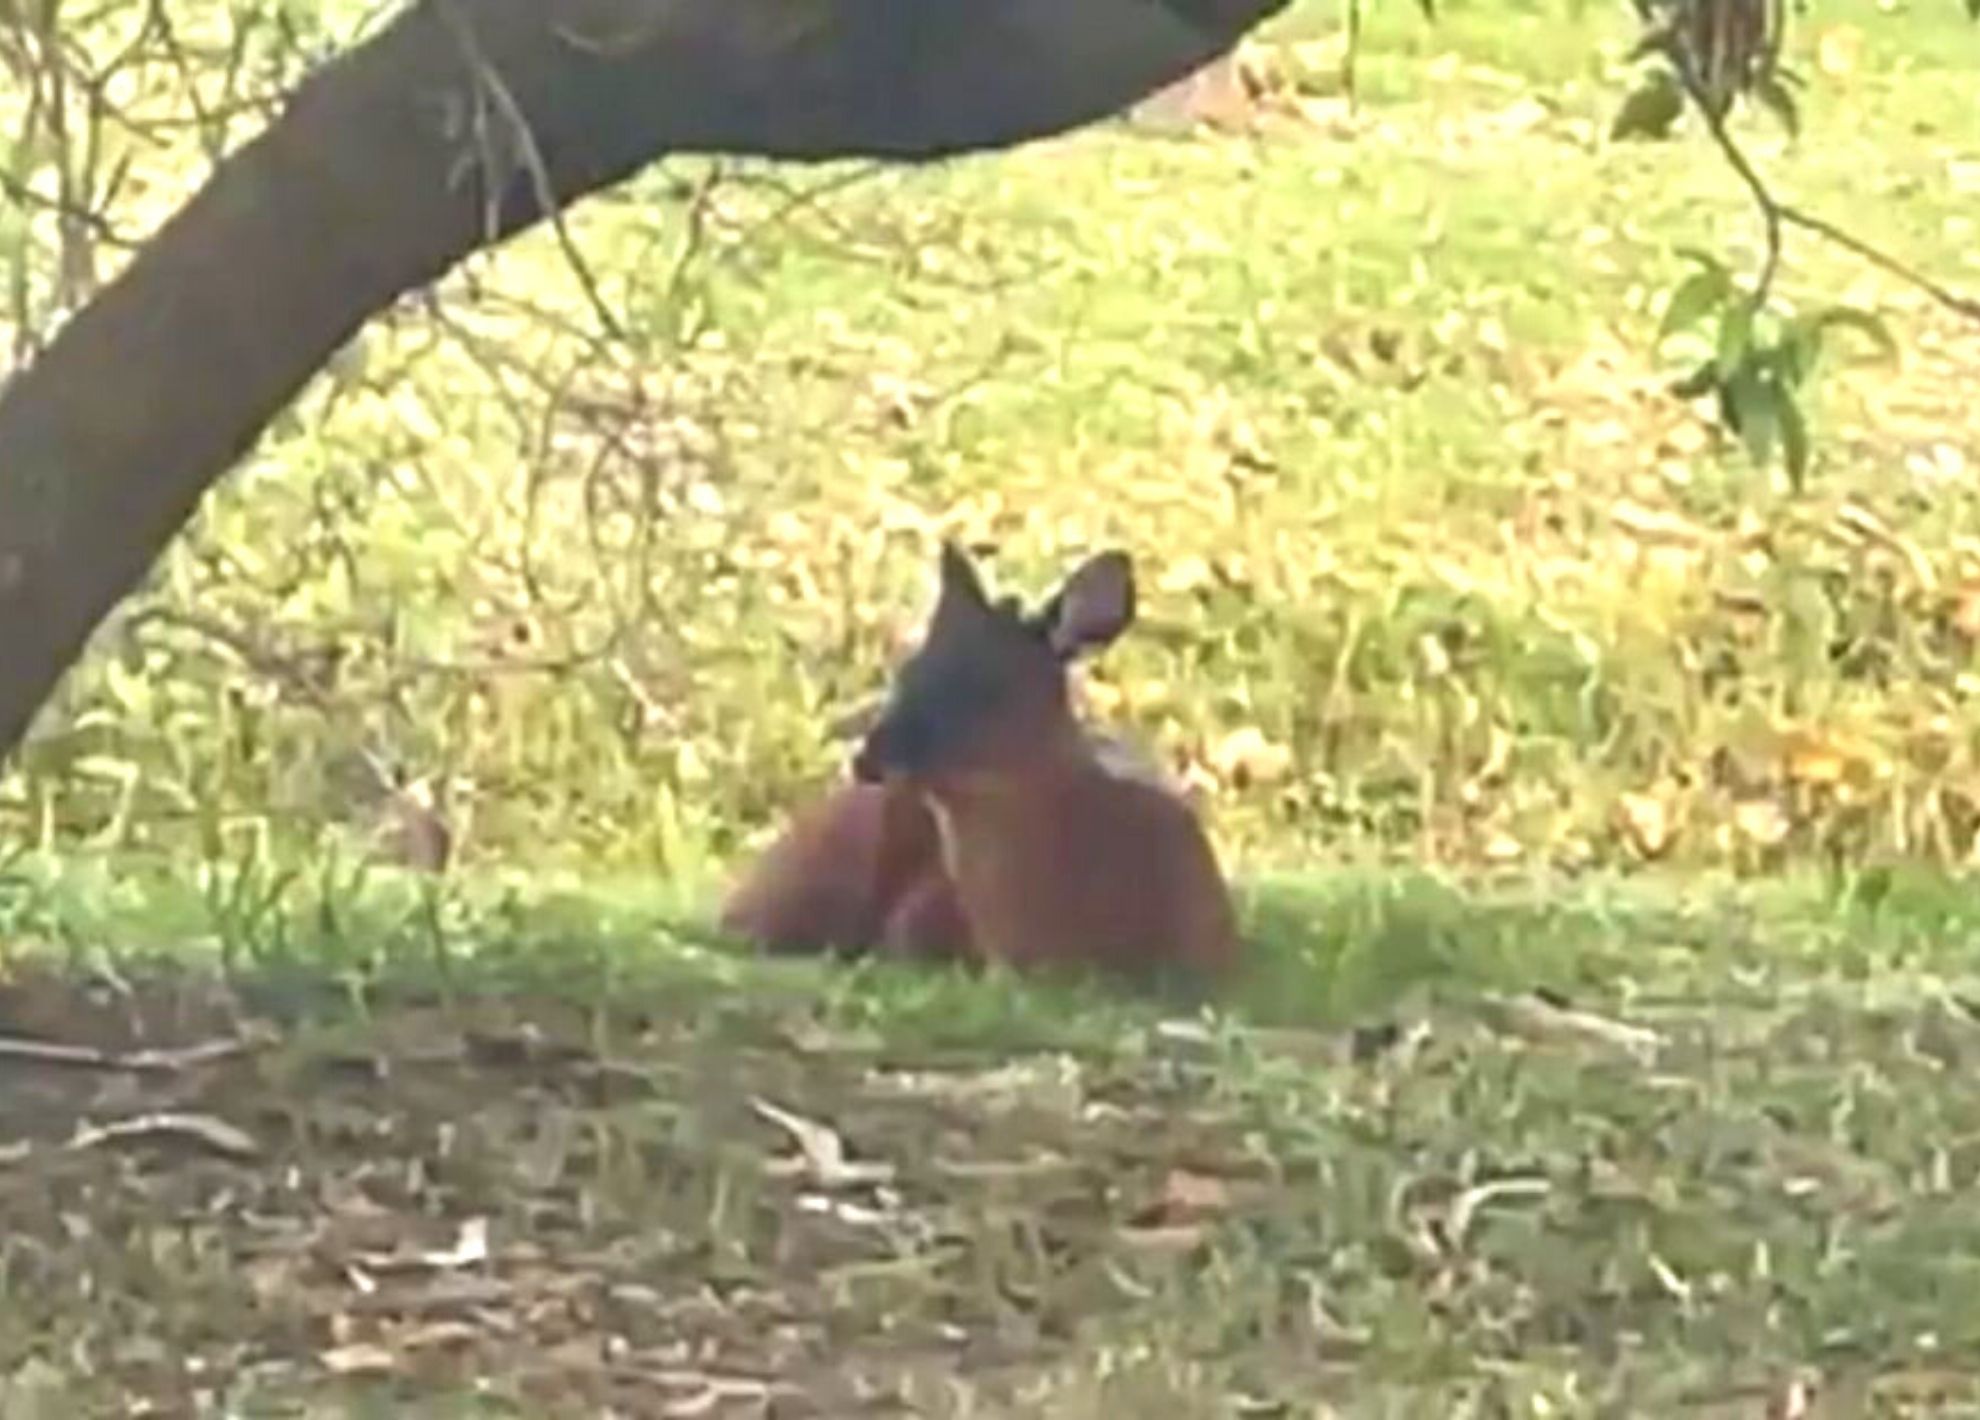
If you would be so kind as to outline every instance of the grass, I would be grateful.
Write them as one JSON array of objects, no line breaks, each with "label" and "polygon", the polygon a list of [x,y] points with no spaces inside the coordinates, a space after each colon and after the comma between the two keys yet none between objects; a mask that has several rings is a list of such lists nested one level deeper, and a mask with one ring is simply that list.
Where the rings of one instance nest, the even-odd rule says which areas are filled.
[{"label": "grass", "polygon": [[[1665,389],[1685,351],[1654,352],[1657,315],[1690,243],[1750,260],[1759,229],[1741,188],[1707,144],[1607,145],[1629,31],[1614,11],[1466,5],[1429,27],[1404,6],[1371,18],[1357,115],[1327,97],[1328,55],[1304,62],[1310,114],[1269,113],[1256,137],[1175,141],[1112,123],[1019,151],[905,171],[664,168],[572,214],[573,237],[628,334],[603,344],[557,243],[517,243],[369,329],[245,463],[81,670],[0,801],[20,834],[229,856],[257,835],[296,845],[370,828],[380,811],[366,756],[442,793],[461,855],[700,878],[721,870],[842,764],[827,725],[871,689],[925,605],[938,533],[997,541],[996,573],[1032,591],[1101,541],[1130,547],[1144,572],[1146,624],[1092,670],[1094,712],[1146,739],[1202,796],[1234,861],[1261,872],[1351,850],[1440,865],[1681,866],[1756,870],[1841,856],[1964,860],[1980,818],[1972,637],[1980,625],[1967,412],[1973,333],[1844,253],[1796,238],[1782,292],[1803,305],[1843,295],[1883,311],[1906,353],[1886,368],[1839,339],[1813,414],[1821,445],[1811,494],[1793,498]],[[1819,74],[1798,143],[1744,118],[1738,132],[1784,192],[1956,284],[1976,274],[1964,130],[1980,37],[1952,5],[1832,5],[1796,30],[1794,60]],[[1281,58],[1338,33],[1331,10],[1307,4],[1267,38]],[[150,200],[198,175],[159,154]]]},{"label": "grass", "polygon": [[[1650,337],[1686,241],[1751,257],[1757,229],[1732,178],[1701,144],[1606,147],[1627,33],[1612,12],[1475,1],[1425,27],[1405,5],[1372,15],[1357,115],[1316,103],[1246,139],[1164,139],[1110,125],[994,158],[879,174],[660,171],[572,217],[627,339],[602,348],[553,242],[521,242],[368,332],[250,458],[79,673],[0,796],[0,831],[26,846],[0,873],[0,1035],[130,1046],[246,1040],[210,1063],[0,1061],[0,1414],[633,1415],[1763,1415],[1806,1374],[1832,1416],[1980,1411],[1980,1239],[1973,835],[1979,812],[1971,333],[1835,251],[1796,241],[1787,293],[1880,305],[1906,348],[1900,368],[1843,364],[1820,397],[1815,487],[1791,498],[1666,393]],[[1146,624],[1087,679],[1094,712],[1145,735],[1193,787],[1238,875],[1252,967],[1218,1009],[1182,1018],[1091,985],[756,961],[709,937],[709,897],[739,855],[838,766],[825,723],[871,687],[922,607],[937,533],[996,539],[1001,580],[1039,588],[1075,554],[1118,540],[1140,559]],[[1792,196],[1955,282],[1974,279],[1970,100],[1980,35],[1947,6],[1846,3],[1800,26],[1796,56],[1832,55],[1796,144],[1740,129]],[[441,880],[381,865],[363,754],[438,786],[460,853]],[[1330,9],[1306,4],[1267,38],[1282,63],[1336,33]],[[146,213],[198,174],[190,155],[144,148]],[[8,217],[5,252],[48,279],[32,219]],[[154,1116],[147,1140],[75,1132]]]},{"label": "grass", "polygon": [[[780,1414],[1105,1415],[1135,1403],[1180,1415],[1752,1415],[1801,1375],[1819,1380],[1825,1414],[1956,1414],[1980,1403],[1980,1218],[1966,1201],[1980,1165],[1973,887],[1920,871],[1852,884],[1607,878],[1493,889],[1369,871],[1252,884],[1245,910],[1257,966],[1231,1003],[1191,1019],[1079,984],[752,961],[697,932],[694,907],[652,889],[492,880],[459,884],[301,874],[265,893],[203,891],[168,871],[45,858],[17,863],[0,892],[13,969],[0,995],[0,1034],[155,1047],[249,1038],[247,1054],[150,1073],[7,1062],[0,1377],[7,1414],[249,1413],[554,1415],[778,1403]],[[168,1111],[193,1118],[143,1141],[70,1142],[77,1126]],[[253,1155],[225,1157],[200,1120],[244,1130]],[[1535,985],[1596,1023],[1531,1004]]]}]

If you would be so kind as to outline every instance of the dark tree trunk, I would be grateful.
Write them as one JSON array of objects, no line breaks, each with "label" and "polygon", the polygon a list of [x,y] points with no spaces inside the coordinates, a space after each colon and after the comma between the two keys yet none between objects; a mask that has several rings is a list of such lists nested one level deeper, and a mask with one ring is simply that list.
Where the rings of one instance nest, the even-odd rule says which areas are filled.
[{"label": "dark tree trunk", "polygon": [[313,74],[266,133],[237,153],[0,397],[0,757],[9,754],[99,621],[135,586],[214,481],[366,318],[471,253],[543,219],[542,186],[561,204],[618,181],[663,153],[720,152],[803,159],[864,155],[919,159],[1019,143],[1108,115],[1220,53],[1287,0],[416,0],[388,29]]}]

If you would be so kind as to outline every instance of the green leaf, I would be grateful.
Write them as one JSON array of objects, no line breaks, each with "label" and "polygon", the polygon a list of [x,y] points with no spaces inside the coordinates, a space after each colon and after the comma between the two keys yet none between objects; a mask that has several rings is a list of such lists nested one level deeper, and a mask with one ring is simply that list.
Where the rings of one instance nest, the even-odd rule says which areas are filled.
[{"label": "green leaf", "polygon": [[1741,299],[1728,307],[1721,319],[1715,361],[1720,380],[1728,381],[1744,366],[1750,363],[1754,309],[1750,301]]},{"label": "green leaf", "polygon": [[1749,362],[1736,371],[1722,386],[1722,417],[1742,441],[1755,465],[1764,468],[1771,462],[1780,433],[1781,392],[1777,383],[1764,377],[1758,366]]},{"label": "green leaf", "polygon": [[1634,63],[1653,55],[1669,56],[1674,48],[1676,31],[1673,24],[1667,21],[1644,30],[1624,57],[1626,62]]},{"label": "green leaf", "polygon": [[1780,342],[1774,352],[1774,364],[1784,384],[1791,388],[1799,387],[1814,371],[1823,351],[1823,327],[1819,318],[1799,317],[1784,323]]},{"label": "green leaf", "polygon": [[1610,129],[1610,141],[1623,141],[1634,138],[1663,139],[1668,137],[1683,108],[1683,95],[1678,83],[1668,69],[1654,70],[1624,101]]},{"label": "green leaf", "polygon": [[1730,269],[1716,254],[1702,248],[1686,244],[1674,247],[1677,255],[1719,275],[1730,284],[1732,278]]},{"label": "green leaf", "polygon": [[1811,455],[1810,441],[1805,418],[1793,394],[1783,389],[1779,394],[1776,409],[1783,455],[1792,490],[1798,494],[1804,492]]},{"label": "green leaf", "polygon": [[1754,87],[1753,93],[1769,111],[1773,113],[1791,137],[1798,137],[1800,133],[1800,117],[1797,103],[1778,73],[1771,72],[1762,75]]},{"label": "green leaf", "polygon": [[1895,340],[1885,323],[1874,313],[1858,308],[1834,305],[1815,314],[1813,321],[1818,328],[1838,327],[1855,331],[1870,340],[1884,358],[1895,361],[1899,353]]},{"label": "green leaf", "polygon": [[1722,304],[1732,291],[1732,283],[1723,266],[1712,265],[1694,272],[1676,287],[1669,300],[1657,334],[1659,343],[1678,332],[1690,328],[1711,311]]},{"label": "green leaf", "polygon": [[1676,397],[1684,399],[1695,399],[1719,387],[1720,382],[1715,361],[1709,360],[1704,362],[1688,374],[1673,382],[1670,392]]}]

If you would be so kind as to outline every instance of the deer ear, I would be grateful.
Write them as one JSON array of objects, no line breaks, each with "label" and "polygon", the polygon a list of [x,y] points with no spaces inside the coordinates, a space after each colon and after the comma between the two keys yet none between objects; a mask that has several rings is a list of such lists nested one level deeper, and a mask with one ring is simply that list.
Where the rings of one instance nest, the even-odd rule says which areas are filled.
[{"label": "deer ear", "polygon": [[942,545],[940,557],[940,604],[945,605],[956,604],[987,611],[989,604],[982,583],[973,565],[958,544],[945,540]]},{"label": "deer ear", "polygon": [[1131,559],[1125,552],[1110,551],[1095,555],[1075,570],[1038,616],[1053,651],[1066,661],[1111,643],[1131,625],[1136,613],[1136,593]]}]

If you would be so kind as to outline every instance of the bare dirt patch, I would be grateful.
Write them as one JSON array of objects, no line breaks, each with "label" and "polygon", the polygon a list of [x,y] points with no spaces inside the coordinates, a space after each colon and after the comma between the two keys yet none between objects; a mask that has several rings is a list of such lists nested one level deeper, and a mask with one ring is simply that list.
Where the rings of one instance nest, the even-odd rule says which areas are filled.
[{"label": "bare dirt patch", "polygon": [[1235,1121],[1196,1101],[1186,1067],[1131,1076],[1068,1057],[895,1059],[876,1043],[694,1000],[598,1011],[546,998],[376,1004],[362,1016],[316,996],[256,1007],[212,978],[179,971],[113,984],[31,973],[0,989],[0,1411],[184,1416],[375,1391],[395,1409],[473,1394],[482,1410],[653,1416],[925,1413],[958,1384],[989,1400],[1065,1358],[1081,1321],[1128,1302],[1203,1244],[1202,1225],[1237,1208],[1258,1176]]}]

